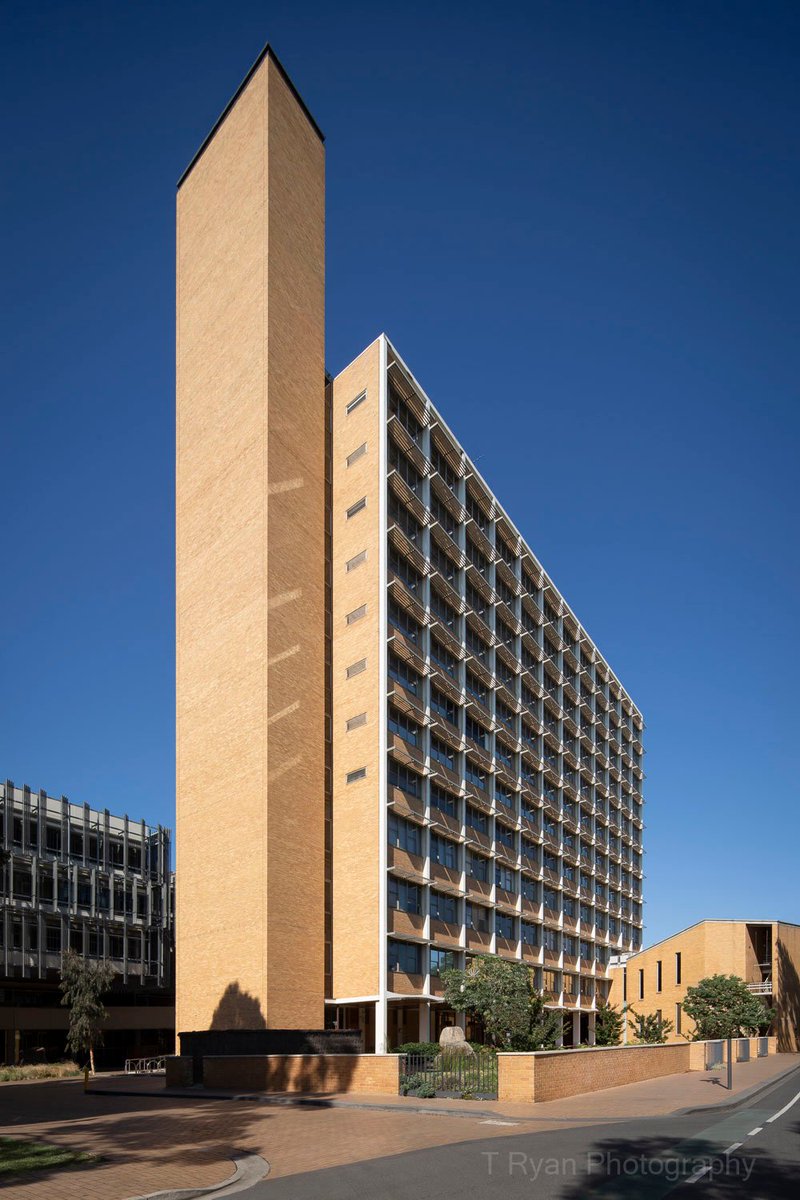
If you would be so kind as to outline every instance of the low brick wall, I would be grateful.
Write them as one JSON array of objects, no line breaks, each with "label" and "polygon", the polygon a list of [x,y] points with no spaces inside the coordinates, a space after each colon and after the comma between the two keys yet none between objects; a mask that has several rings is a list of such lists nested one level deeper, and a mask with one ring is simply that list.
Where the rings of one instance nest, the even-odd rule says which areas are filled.
[{"label": "low brick wall", "polygon": [[660,1076],[688,1071],[690,1067],[690,1046],[686,1044],[650,1046],[646,1045],[539,1052],[528,1054],[498,1054],[498,1099],[502,1101],[546,1101],[618,1086]]},{"label": "low brick wall", "polygon": [[189,1056],[172,1056],[165,1059],[166,1072],[166,1087],[188,1087],[192,1085],[193,1079],[193,1059]]},{"label": "low brick wall", "polygon": [[[204,1056],[203,1061],[203,1087],[217,1089],[266,1092],[290,1092],[316,1094],[347,1092],[363,1094],[397,1094],[399,1089],[399,1074],[400,1058],[396,1055],[282,1055]],[[166,1083],[170,1085],[169,1064]],[[191,1059],[185,1059],[188,1063],[191,1074]]]},{"label": "low brick wall", "polygon": [[[705,1042],[684,1042],[661,1045],[634,1044],[628,1046],[498,1054],[498,1099],[502,1101],[546,1101],[583,1093],[587,1093],[671,1074],[705,1070]],[[757,1058],[758,1038],[749,1038],[751,1059]],[[777,1039],[770,1036],[768,1054],[776,1054]]]}]

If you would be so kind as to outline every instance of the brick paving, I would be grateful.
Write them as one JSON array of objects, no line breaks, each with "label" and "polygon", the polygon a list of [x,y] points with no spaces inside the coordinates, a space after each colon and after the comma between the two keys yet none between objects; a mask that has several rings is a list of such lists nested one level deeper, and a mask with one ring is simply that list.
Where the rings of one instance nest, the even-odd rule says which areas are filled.
[{"label": "brick paving", "polygon": [[[232,1156],[240,1150],[261,1154],[270,1164],[273,1178],[457,1142],[586,1124],[609,1123],[632,1117],[656,1116],[708,1104],[725,1105],[751,1087],[762,1084],[800,1063],[798,1055],[779,1055],[737,1066],[732,1094],[705,1072],[676,1075],[546,1103],[534,1104],[415,1099],[395,1096],[335,1097],[336,1106],[316,1107],[212,1099],[198,1093],[165,1095],[162,1079],[106,1077],[96,1083],[110,1094],[83,1095],[81,1082],[0,1085],[0,1134],[32,1137],[103,1155],[106,1161],[96,1167],[30,1175],[4,1186],[4,1197],[17,1200],[117,1200],[167,1188],[208,1186],[226,1179],[233,1171]],[[508,1125],[486,1125],[486,1115],[515,1122]]]}]

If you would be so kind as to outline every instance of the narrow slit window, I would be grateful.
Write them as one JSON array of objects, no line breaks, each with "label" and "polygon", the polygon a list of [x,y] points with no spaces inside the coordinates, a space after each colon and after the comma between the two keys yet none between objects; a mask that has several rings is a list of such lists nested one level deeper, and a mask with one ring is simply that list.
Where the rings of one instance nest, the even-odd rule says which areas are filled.
[{"label": "narrow slit window", "polygon": [[346,459],[346,466],[349,467],[367,452],[367,443],[365,442],[348,455]]},{"label": "narrow slit window", "polygon": [[347,720],[346,725],[347,731],[351,731],[360,727],[366,724],[367,718],[366,712],[361,713],[356,715]]},{"label": "narrow slit window", "polygon": [[367,660],[364,658],[348,666],[346,670],[346,678],[351,678],[358,675],[366,670]]},{"label": "narrow slit window", "polygon": [[367,606],[364,604],[348,613],[346,617],[346,624],[351,625],[363,618],[366,614]]},{"label": "narrow slit window", "polygon": [[367,502],[366,497],[362,497],[347,509],[346,514],[346,518],[349,519],[356,515],[366,507]]},{"label": "narrow slit window", "polygon": [[346,414],[349,415],[367,399],[367,392],[365,389],[346,405]]},{"label": "narrow slit window", "polygon": [[367,552],[364,550],[346,562],[346,571],[349,572],[355,569],[364,563],[367,557]]},{"label": "narrow slit window", "polygon": [[365,778],[366,776],[366,767],[362,767],[346,773],[346,782],[349,784]]}]

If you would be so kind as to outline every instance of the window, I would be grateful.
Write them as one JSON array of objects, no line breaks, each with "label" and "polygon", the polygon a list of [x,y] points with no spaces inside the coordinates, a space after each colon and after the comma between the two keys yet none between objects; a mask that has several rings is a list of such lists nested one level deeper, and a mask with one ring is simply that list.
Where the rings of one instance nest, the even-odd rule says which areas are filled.
[{"label": "window", "polygon": [[515,874],[511,869],[495,862],[495,881],[496,885],[509,892],[516,893],[517,889],[516,887]]},{"label": "window", "polygon": [[362,497],[346,510],[346,519],[350,519],[365,508],[367,503],[366,497]]},{"label": "window", "polygon": [[362,767],[347,773],[346,778],[347,785],[349,784],[365,778],[367,772],[366,767]]},{"label": "window", "polygon": [[367,392],[365,389],[346,405],[346,414],[349,415],[360,405],[367,399]]},{"label": "window", "polygon": [[421,626],[399,606],[394,600],[390,600],[388,617],[390,624],[401,632],[414,644],[418,644],[421,632]]},{"label": "window", "polygon": [[516,850],[516,838],[515,831],[505,826],[499,822],[496,822],[495,829],[495,833],[496,841],[513,850]]},{"label": "window", "polygon": [[544,949],[554,953],[560,952],[559,934],[556,930],[545,928],[542,935],[542,942]]},{"label": "window", "polygon": [[46,925],[46,951],[52,953],[57,953],[61,951],[61,930],[59,925]]},{"label": "window", "polygon": [[409,590],[414,593],[418,591],[422,582],[422,576],[414,567],[410,565],[404,557],[398,553],[394,546],[390,546],[388,560],[389,569],[400,578]]},{"label": "window", "polygon": [[676,951],[675,958],[675,980],[676,984],[681,984],[681,976],[682,970],[681,953]]},{"label": "window", "polygon": [[679,1002],[675,1004],[675,1021],[674,1019],[675,1033],[679,1036],[682,1032],[682,1003]]},{"label": "window", "polygon": [[537,882],[524,875],[521,878],[521,891],[523,897],[534,902],[538,902],[538,887]]},{"label": "window", "polygon": [[443,971],[455,969],[456,965],[456,955],[454,951],[441,949],[432,947],[430,953],[430,974],[433,976],[439,976]]},{"label": "window", "polygon": [[538,927],[523,920],[521,922],[521,939],[523,944],[538,947],[539,943],[539,932]]},{"label": "window", "polygon": [[645,991],[644,970],[640,968],[638,973],[639,977],[639,998],[640,1000],[644,999],[645,995]]},{"label": "window", "polygon": [[473,766],[467,757],[465,764],[465,769],[464,774],[466,779],[475,786],[480,789],[485,790],[486,786],[486,780],[485,773]]},{"label": "window", "polygon": [[351,625],[363,618],[366,614],[367,608],[366,603],[353,610],[346,615],[346,621],[347,625]]},{"label": "window", "polygon": [[346,571],[349,572],[355,569],[366,561],[367,555],[366,549],[346,562]]},{"label": "window", "polygon": [[486,688],[479,678],[470,671],[466,670],[466,687],[467,691],[483,704],[486,705],[487,699],[487,692]]},{"label": "window", "polygon": [[446,923],[453,924],[457,922],[457,903],[455,897],[431,890],[430,895],[430,916],[433,920],[437,920]]},{"label": "window", "polygon": [[574,920],[576,916],[576,908],[575,901],[571,898],[565,897],[563,901],[563,910],[564,916]]},{"label": "window", "polygon": [[388,902],[390,909],[398,910],[413,914],[419,914],[421,906],[421,890],[418,885],[390,876],[388,883]]},{"label": "window", "polygon": [[388,717],[388,726],[389,732],[396,734],[415,748],[420,744],[422,732],[421,727],[414,721],[396,709],[390,707]]},{"label": "window", "polygon": [[455,817],[457,808],[457,799],[445,790],[436,784],[432,783],[430,787],[430,802],[431,806],[448,815]]},{"label": "window", "polygon": [[431,636],[430,647],[430,651],[431,659],[444,669],[444,670],[451,678],[456,679],[457,675],[458,661],[454,655],[448,650],[435,638]]},{"label": "window", "polygon": [[478,722],[469,715],[466,716],[466,735],[479,746],[484,749],[488,749],[489,735],[487,730]]},{"label": "window", "polygon": [[417,696],[421,681],[421,676],[396,655],[390,652],[388,664],[388,675],[412,694]]},{"label": "window", "polygon": [[351,678],[363,672],[366,668],[366,659],[361,659],[347,667],[346,672],[346,678]]},{"label": "window", "polygon": [[432,448],[432,461],[435,471],[439,473],[444,481],[451,490],[455,492],[457,489],[458,478],[455,472],[447,461],[444,455],[435,444]]},{"label": "window", "polygon": [[662,992],[662,960],[657,960],[656,965],[656,992]]},{"label": "window", "polygon": [[430,745],[430,757],[445,766],[451,770],[455,770],[455,752],[445,743],[432,735]]},{"label": "window", "polygon": [[433,711],[453,725],[457,727],[457,715],[456,704],[436,688],[432,686],[431,691],[430,707]]},{"label": "window", "polygon": [[469,804],[466,807],[466,824],[470,827],[482,834],[488,835],[489,820],[488,815]]},{"label": "window", "polygon": [[558,894],[554,889],[546,887],[543,890],[543,900],[546,907],[556,912],[558,908]]},{"label": "window", "polygon": [[419,543],[422,527],[410,511],[391,493],[389,500],[389,513],[390,517],[406,535],[412,543]]},{"label": "window", "polygon": [[420,798],[422,791],[422,778],[414,771],[402,764],[397,763],[390,759],[388,766],[388,780],[389,786],[398,788],[404,792],[416,798]]},{"label": "window", "polygon": [[477,854],[468,851],[467,856],[467,874],[472,878],[479,882],[488,883],[489,879],[489,859]]},{"label": "window", "polygon": [[557,996],[560,992],[560,982],[558,972],[553,970],[545,969],[542,974],[543,990],[546,992]]},{"label": "window", "polygon": [[421,947],[416,944],[401,942],[390,940],[388,951],[388,964],[389,970],[403,972],[407,974],[419,974],[421,970]]},{"label": "window", "polygon": [[468,901],[465,908],[465,922],[468,928],[481,932],[488,933],[490,928],[489,921],[489,910],[482,906]]},{"label": "window", "polygon": [[506,807],[513,811],[515,810],[515,794],[501,784],[495,783],[495,798]]},{"label": "window", "polygon": [[423,427],[414,415],[409,407],[390,384],[389,405],[390,414],[396,416],[398,420],[405,428],[414,441],[419,442],[421,437]]},{"label": "window", "polygon": [[46,830],[46,847],[47,851],[57,853],[61,851],[61,831],[57,826],[47,825]]},{"label": "window", "polygon": [[495,913],[495,931],[497,935],[509,940],[514,940],[514,917],[497,911]]},{"label": "window", "polygon": [[347,731],[351,731],[366,724],[367,717],[365,712],[360,713],[347,720],[346,725]]},{"label": "window", "polygon": [[389,451],[389,468],[397,471],[398,475],[402,478],[411,490],[418,494],[421,486],[422,477],[411,462],[393,442]]},{"label": "window", "polygon": [[389,844],[405,851],[410,854],[420,855],[421,831],[418,826],[390,812],[388,819],[388,840]]},{"label": "window", "polygon": [[366,453],[367,447],[367,442],[363,443],[348,455],[346,459],[346,465],[348,468],[361,457]]},{"label": "window", "polygon": [[431,833],[430,840],[430,860],[449,869],[455,869],[457,865],[457,844],[447,839]]},{"label": "window", "polygon": [[446,532],[452,537],[455,532],[457,522],[452,515],[436,494],[431,492],[431,503],[430,507],[434,517]]}]

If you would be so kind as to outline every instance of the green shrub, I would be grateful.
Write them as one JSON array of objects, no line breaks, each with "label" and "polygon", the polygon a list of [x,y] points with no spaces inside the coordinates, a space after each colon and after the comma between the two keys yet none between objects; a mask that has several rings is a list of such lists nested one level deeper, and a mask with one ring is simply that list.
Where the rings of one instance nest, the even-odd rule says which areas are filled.
[{"label": "green shrub", "polygon": [[438,1042],[432,1042],[413,1042],[405,1043],[391,1050],[390,1053],[399,1054],[434,1056],[438,1054],[440,1049]]},{"label": "green shrub", "polygon": [[433,1098],[436,1094],[436,1090],[423,1074],[414,1074],[407,1077],[401,1082],[400,1091],[401,1095],[410,1095],[422,1098]]},{"label": "green shrub", "polygon": [[73,1060],[50,1064],[44,1063],[16,1066],[0,1066],[0,1082],[70,1078],[81,1074],[81,1070]]}]

